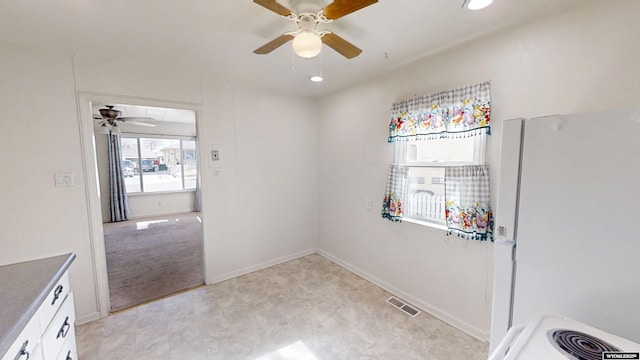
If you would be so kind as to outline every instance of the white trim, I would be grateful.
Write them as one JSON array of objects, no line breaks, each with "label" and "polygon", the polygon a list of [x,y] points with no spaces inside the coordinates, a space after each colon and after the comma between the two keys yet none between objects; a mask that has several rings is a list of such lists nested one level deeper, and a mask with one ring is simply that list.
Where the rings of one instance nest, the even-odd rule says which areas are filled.
[{"label": "white trim", "polygon": [[[90,242],[92,250],[97,312],[93,313],[80,315],[79,319],[90,321],[96,319],[96,313],[101,318],[108,316],[110,307],[109,290],[103,229],[102,224],[102,213],[98,183],[93,118],[91,107],[91,102],[112,103],[132,103],[142,105],[193,110],[196,115],[196,128],[198,128],[200,108],[201,104],[126,96],[83,91],[77,91],[77,99],[78,119],[80,130],[80,139],[82,147],[82,154],[88,214],[90,225]],[[206,252],[208,247],[204,246],[203,254],[205,269],[211,266],[208,259],[213,258]],[[206,242],[205,224],[203,224],[203,243]],[[199,168],[203,165],[199,158]],[[206,271],[203,275],[206,281]],[[203,218],[205,213],[201,211]],[[203,190],[201,185],[201,195]]]},{"label": "white trim", "polygon": [[77,325],[81,325],[87,323],[98,320],[101,318],[100,312],[91,312],[93,313],[78,315],[76,318],[75,324]]},{"label": "white trim", "polygon": [[314,248],[271,260],[258,264],[249,266],[241,269],[214,276],[211,281],[206,283],[207,285],[211,285],[253,272],[264,269],[290,261],[306,256],[317,253],[317,249]]},{"label": "white trim", "polygon": [[194,212],[192,209],[184,209],[186,210],[178,211],[164,212],[152,213],[135,216],[131,216],[127,219],[130,220],[138,220],[147,218],[152,217],[171,216],[176,215],[186,214]]},{"label": "white trim", "polygon": [[170,190],[166,191],[142,192],[133,192],[127,193],[128,198],[129,197],[136,197],[141,196],[143,197],[149,195],[158,195],[177,194],[195,192],[195,189],[186,189],[184,190]]},{"label": "white trim", "polygon": [[318,249],[317,253],[335,263],[358,275],[389,292],[417,307],[424,312],[428,313],[483,342],[488,342],[489,336],[489,332],[478,328],[434,306],[423,301],[408,293],[407,293],[384,281],[326,251]]},{"label": "white trim", "polygon": [[434,228],[437,229],[446,231],[448,229],[446,225],[446,222],[442,224],[423,220],[405,215],[404,215],[402,219],[402,222],[406,222]]},{"label": "white trim", "polygon": [[90,104],[91,100],[84,94],[78,91],[78,120],[81,133],[80,135],[82,147],[83,168],[85,176],[85,185],[87,201],[87,208],[90,227],[90,240],[92,251],[92,259],[94,270],[94,277],[96,297],[96,306],[98,311],[99,317],[104,317],[108,315],[109,305],[109,290],[106,260],[106,252],[104,242],[104,237],[102,223],[102,215],[99,190],[98,185],[97,162],[95,154],[95,141],[93,127],[93,121],[85,121],[93,118]]}]

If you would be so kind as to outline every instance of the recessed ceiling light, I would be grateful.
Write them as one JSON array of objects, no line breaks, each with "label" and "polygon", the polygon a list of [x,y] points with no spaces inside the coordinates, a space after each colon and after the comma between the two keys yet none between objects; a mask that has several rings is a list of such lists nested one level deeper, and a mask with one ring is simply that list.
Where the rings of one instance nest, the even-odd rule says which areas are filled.
[{"label": "recessed ceiling light", "polygon": [[314,76],[311,76],[310,79],[312,82],[321,82],[323,81],[323,77],[318,75]]},{"label": "recessed ceiling light", "polygon": [[468,0],[467,9],[472,10],[477,10],[482,9],[490,5],[493,1],[494,0]]}]

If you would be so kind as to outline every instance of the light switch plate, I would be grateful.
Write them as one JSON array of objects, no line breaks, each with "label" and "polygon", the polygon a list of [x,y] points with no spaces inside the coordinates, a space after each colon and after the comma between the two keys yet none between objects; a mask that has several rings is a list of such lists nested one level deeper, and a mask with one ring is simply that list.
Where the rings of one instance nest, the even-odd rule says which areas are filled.
[{"label": "light switch plate", "polygon": [[55,186],[58,187],[67,187],[74,186],[75,184],[74,174],[72,173],[56,173],[54,174]]},{"label": "light switch plate", "polygon": [[215,166],[219,166],[220,161],[221,159],[221,155],[220,146],[216,145],[209,145],[208,148],[208,163],[210,168],[212,168]]}]

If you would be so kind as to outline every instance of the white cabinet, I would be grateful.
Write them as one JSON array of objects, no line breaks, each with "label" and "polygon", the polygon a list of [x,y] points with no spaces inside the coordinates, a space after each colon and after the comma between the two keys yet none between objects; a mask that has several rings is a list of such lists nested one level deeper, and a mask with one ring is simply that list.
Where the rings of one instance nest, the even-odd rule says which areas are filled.
[{"label": "white cabinet", "polygon": [[45,298],[33,317],[29,321],[16,340],[9,348],[1,360],[76,360],[75,324],[75,310],[73,294],[70,290],[68,272],[65,272]]}]

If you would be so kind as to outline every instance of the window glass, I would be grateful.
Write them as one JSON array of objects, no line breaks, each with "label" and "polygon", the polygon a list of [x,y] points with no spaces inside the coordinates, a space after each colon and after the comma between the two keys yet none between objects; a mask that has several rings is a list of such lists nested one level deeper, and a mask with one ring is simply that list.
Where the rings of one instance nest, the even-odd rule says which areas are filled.
[{"label": "window glass", "polygon": [[143,193],[190,190],[195,189],[197,173],[196,141],[167,138],[134,137],[130,135],[121,139],[123,173],[125,177],[125,186],[128,193]]},{"label": "window glass", "polygon": [[140,167],[144,192],[177,191],[182,190],[182,182],[181,173],[178,169],[180,161],[180,140],[176,139],[140,138]]},{"label": "window glass", "polygon": [[396,159],[408,166],[407,183],[407,189],[405,202],[404,217],[408,220],[418,220],[422,223],[428,223],[442,225],[446,225],[445,208],[445,194],[444,175],[446,166],[458,166],[464,164],[476,164],[484,162],[484,144],[486,135],[464,138],[440,139],[400,142],[396,148]]},{"label": "window glass", "polygon": [[410,167],[408,171],[406,200],[405,215],[407,217],[441,224],[445,224],[444,201],[444,167]]},{"label": "window glass", "polygon": [[184,189],[195,189],[196,186],[197,170],[196,143],[194,140],[186,140],[182,142],[182,163],[181,169],[184,179]]},{"label": "window glass", "polygon": [[407,161],[410,162],[474,162],[474,152],[476,141],[476,137],[467,137],[469,138],[451,139],[446,139],[428,140],[409,142]]},{"label": "window glass", "polygon": [[125,186],[127,193],[134,193],[141,192],[141,186],[139,170],[138,141],[136,138],[121,138],[121,154],[124,159],[123,162],[123,170],[125,177]]}]

